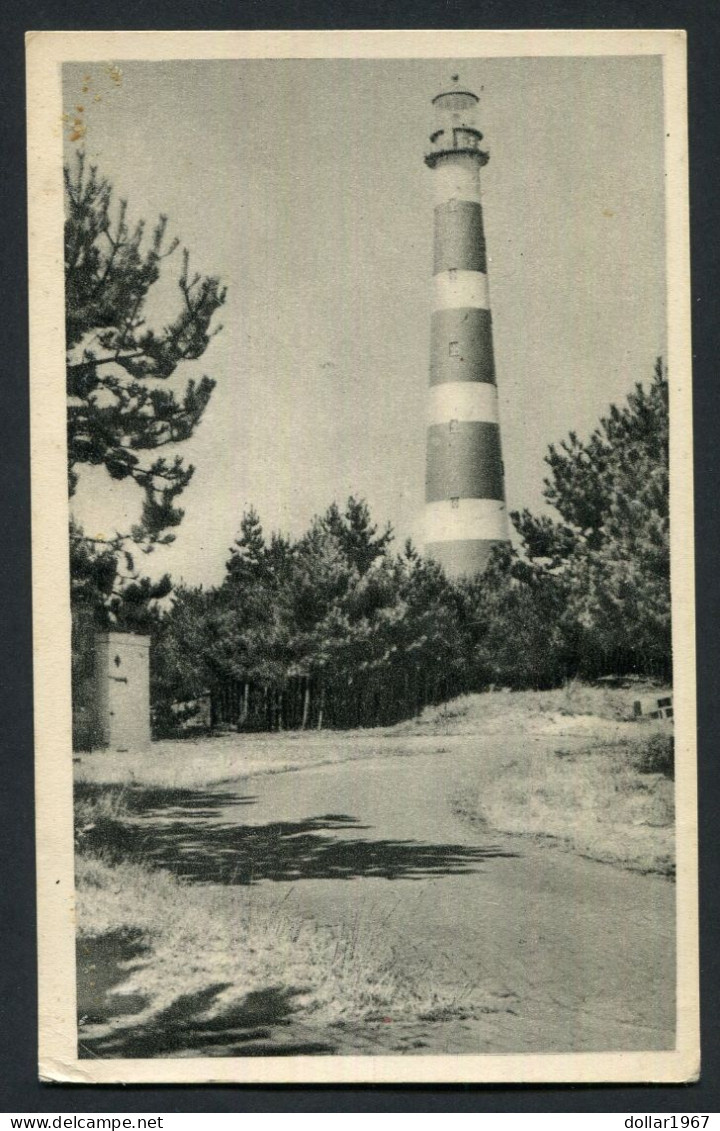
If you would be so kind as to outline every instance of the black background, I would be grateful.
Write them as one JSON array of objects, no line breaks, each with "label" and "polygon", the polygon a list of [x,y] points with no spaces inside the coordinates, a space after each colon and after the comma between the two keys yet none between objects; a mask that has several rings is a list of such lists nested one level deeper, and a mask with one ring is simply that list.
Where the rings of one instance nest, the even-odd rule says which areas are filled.
[{"label": "black background", "polygon": [[[717,501],[720,490],[720,399],[717,359],[720,130],[720,3],[716,0],[562,0],[503,0],[394,3],[389,0],[295,0],[211,1],[159,0],[127,3],[46,1],[33,5],[4,0],[0,17],[0,205],[3,230],[0,245],[0,358],[3,380],[0,408],[0,593],[1,688],[0,777],[0,1112],[342,1112],[346,1111],[487,1112],[718,1112],[718,973],[719,969],[717,816],[720,809],[717,772],[720,706],[716,675],[720,653],[720,529]],[[32,644],[27,349],[27,268],[25,152],[24,31],[33,30],[464,28],[664,28],[687,28],[689,63],[695,453],[696,583],[698,652],[701,890],[702,1077],[698,1084],[683,1086],[549,1086],[541,1088],[469,1085],[460,1087],[160,1086],[68,1086],[39,1084],[36,1077],[36,970],[32,731]]]}]

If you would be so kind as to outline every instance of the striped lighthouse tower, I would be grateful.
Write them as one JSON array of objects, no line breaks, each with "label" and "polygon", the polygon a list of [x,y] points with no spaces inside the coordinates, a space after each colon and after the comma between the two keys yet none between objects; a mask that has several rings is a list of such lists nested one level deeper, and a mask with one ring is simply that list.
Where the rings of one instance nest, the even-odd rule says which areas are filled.
[{"label": "striped lighthouse tower", "polygon": [[481,147],[482,137],[474,122],[478,96],[456,87],[435,96],[436,123],[425,162],[433,171],[435,187],[434,232],[434,297],[431,330],[431,352],[426,474],[425,553],[443,566],[449,577],[473,576],[485,569],[493,544],[509,541],[505,498],[480,185],[480,170],[490,159]]}]

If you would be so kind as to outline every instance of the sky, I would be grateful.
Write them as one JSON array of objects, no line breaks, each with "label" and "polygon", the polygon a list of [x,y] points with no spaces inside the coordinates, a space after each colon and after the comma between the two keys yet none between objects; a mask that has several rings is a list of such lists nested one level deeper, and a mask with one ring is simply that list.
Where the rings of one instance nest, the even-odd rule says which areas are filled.
[{"label": "sky", "polygon": [[[244,511],[254,505],[266,529],[297,536],[334,500],[365,497],[377,524],[391,523],[400,547],[408,535],[421,544],[431,300],[433,201],[432,172],[422,163],[433,121],[431,99],[459,72],[462,85],[480,94],[478,122],[491,158],[481,176],[508,509],[541,509],[545,452],[571,430],[586,437],[611,403],[622,402],[637,382],[650,380],[655,358],[665,352],[664,132],[660,57],[502,58],[467,60],[250,60],[123,62],[120,71],[95,63],[63,66],[63,96],[66,112],[83,105],[84,139],[66,143],[69,157],[79,143],[127,203],[130,220],[168,214],[168,231],[189,248],[195,269],[221,277],[229,289],[222,325],[203,358],[178,369],[175,386],[208,373],[218,384],[200,427],[178,450],[197,470],[181,501],[186,513],[174,544],[142,560],[143,571],[195,584],[218,584]],[[138,517],[140,496],[132,484],[113,484],[101,469],[83,469],[73,511],[89,533],[106,535]],[[148,313],[159,326],[173,314],[180,256],[169,258]]]}]

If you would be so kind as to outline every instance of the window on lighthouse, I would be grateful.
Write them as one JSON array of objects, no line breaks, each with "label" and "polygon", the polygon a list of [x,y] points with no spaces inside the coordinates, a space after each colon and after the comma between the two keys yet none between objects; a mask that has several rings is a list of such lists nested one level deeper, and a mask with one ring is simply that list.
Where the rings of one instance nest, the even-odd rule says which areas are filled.
[{"label": "window on lighthouse", "polygon": [[460,356],[459,341],[449,341],[449,356],[454,357]]}]

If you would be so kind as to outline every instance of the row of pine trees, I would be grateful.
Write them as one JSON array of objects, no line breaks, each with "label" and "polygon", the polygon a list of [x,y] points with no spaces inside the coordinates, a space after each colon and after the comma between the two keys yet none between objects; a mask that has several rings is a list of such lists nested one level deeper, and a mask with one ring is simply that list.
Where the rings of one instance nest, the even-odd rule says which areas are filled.
[{"label": "row of pine trees", "polygon": [[[614,407],[586,443],[574,435],[548,452],[544,495],[554,514],[513,513],[519,548],[499,547],[484,576],[453,584],[436,564],[422,557],[409,542],[398,553],[390,529],[379,530],[363,501],[350,498],[342,509],[334,502],[295,542],[275,532],[267,537],[254,510],[245,515],[221,585],[212,589],[176,586],[168,610],[153,612],[152,690],[157,731],[166,733],[178,720],[172,704],[211,695],[213,723],[257,730],[387,725],[460,693],[493,687],[549,688],[573,677],[589,678],[633,674],[668,679],[671,670],[668,480],[668,387],[660,361],[648,388],[638,385],[622,408]],[[143,594],[115,610],[121,622],[149,616]]]}]

